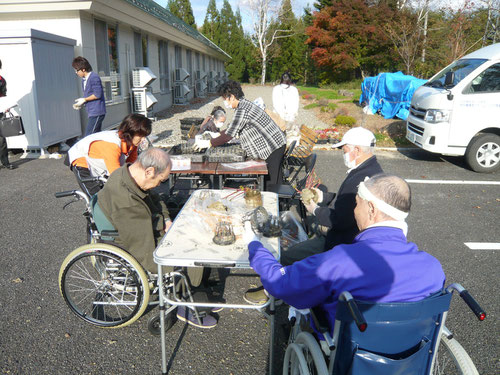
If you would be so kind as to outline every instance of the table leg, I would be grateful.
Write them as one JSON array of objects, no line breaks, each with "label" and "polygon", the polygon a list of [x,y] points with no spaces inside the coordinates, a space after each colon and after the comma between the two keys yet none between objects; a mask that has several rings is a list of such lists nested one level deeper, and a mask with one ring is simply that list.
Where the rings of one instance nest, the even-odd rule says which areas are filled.
[{"label": "table leg", "polygon": [[163,285],[162,266],[158,264],[158,271],[159,293],[159,299],[160,319],[161,341],[162,366],[162,374],[167,374],[167,368],[166,351],[165,342],[166,344],[165,321],[165,313],[166,307],[165,307],[163,291],[164,290]]},{"label": "table leg", "polygon": [[274,354],[274,344],[275,322],[275,298],[272,296],[270,296],[270,306],[269,304],[270,310],[270,339],[269,360],[269,374],[271,375],[273,374]]},{"label": "table leg", "polygon": [[264,191],[264,175],[260,175],[259,178],[260,186],[260,190],[263,191]]},{"label": "table leg", "polygon": [[223,189],[223,175],[219,175],[218,178],[218,189]]}]

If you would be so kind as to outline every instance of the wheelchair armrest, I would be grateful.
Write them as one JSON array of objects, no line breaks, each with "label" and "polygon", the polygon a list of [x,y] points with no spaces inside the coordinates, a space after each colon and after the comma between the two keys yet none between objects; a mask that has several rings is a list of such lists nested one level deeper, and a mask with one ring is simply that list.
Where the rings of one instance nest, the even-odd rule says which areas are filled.
[{"label": "wheelchair armrest", "polygon": [[119,236],[118,231],[116,230],[103,230],[100,232],[101,236],[106,237],[115,237],[115,238]]},{"label": "wheelchair armrest", "polygon": [[328,326],[328,323],[325,316],[315,307],[310,308],[310,315],[315,327],[323,336],[325,340],[328,345],[330,350],[335,350],[335,344],[330,334],[330,330]]}]

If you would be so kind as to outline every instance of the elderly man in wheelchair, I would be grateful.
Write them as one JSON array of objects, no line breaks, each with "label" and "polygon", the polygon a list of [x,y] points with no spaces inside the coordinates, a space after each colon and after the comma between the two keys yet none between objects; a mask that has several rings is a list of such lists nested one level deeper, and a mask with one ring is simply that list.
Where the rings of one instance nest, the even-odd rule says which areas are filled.
[{"label": "elderly man in wheelchair", "polygon": [[[454,350],[460,345],[448,335],[444,322],[451,298],[451,289],[443,289],[445,276],[439,261],[429,254],[418,250],[416,244],[406,241],[407,226],[405,219],[410,211],[411,195],[409,185],[402,178],[380,173],[360,183],[356,200],[355,216],[360,232],[351,244],[339,245],[329,251],[312,256],[284,268],[252,233],[250,228],[246,228],[250,265],[259,274],[264,287],[269,293],[290,305],[293,327],[283,366],[283,374],[361,374],[365,375],[390,374],[428,374],[434,366],[434,373],[438,373],[433,354],[442,335],[452,355],[469,356],[462,350]],[[309,309],[315,313],[306,316],[322,346],[307,332],[300,332],[301,326],[297,309]],[[454,285],[481,320],[485,315],[473,299],[458,284]],[[467,364],[474,367],[469,357]],[[324,360],[329,357],[329,364]]]},{"label": "elderly man in wheelchair", "polygon": [[[69,306],[79,317],[95,325],[107,327],[122,327],[131,323],[141,316],[150,302],[149,297],[156,292],[157,284],[156,266],[153,259],[153,252],[159,240],[172,224],[166,206],[152,190],[168,178],[172,164],[167,153],[157,148],[150,148],[140,154],[136,162],[124,165],[111,174],[103,189],[88,201],[88,218],[93,228],[93,243],[81,247],[73,251],[62,264],[59,277],[61,293]],[[166,284],[177,295],[181,291],[179,298],[192,298],[190,288],[200,286],[204,268],[188,268],[186,272],[176,272],[172,269]],[[213,328],[217,323],[215,317],[207,313],[182,307],[177,309],[177,318],[200,328]],[[156,334],[159,317],[153,317],[149,329]],[[172,314],[167,310],[168,321],[173,324]],[[55,196],[66,196],[71,194],[61,193]]]}]

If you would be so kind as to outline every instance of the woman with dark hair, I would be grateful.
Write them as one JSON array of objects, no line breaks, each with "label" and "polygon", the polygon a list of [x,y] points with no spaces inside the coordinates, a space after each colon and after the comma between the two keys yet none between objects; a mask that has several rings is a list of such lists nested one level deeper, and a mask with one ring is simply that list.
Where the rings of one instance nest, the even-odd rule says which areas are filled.
[{"label": "woman with dark hair", "polygon": [[105,98],[101,80],[98,74],[92,72],[92,68],[88,60],[81,56],[79,56],[73,59],[72,65],[78,77],[82,78],[82,87],[83,97],[76,99],[73,108],[79,110],[84,104],[88,114],[88,121],[85,134],[85,136],[101,131],[101,126],[106,113]]},{"label": "woman with dark hair", "polygon": [[293,84],[291,76],[289,72],[282,73],[280,85],[274,86],[272,95],[274,112],[276,112],[285,123],[286,130],[289,130],[293,123],[297,115],[299,106],[299,96],[297,88]]},{"label": "woman with dark hair", "polygon": [[237,137],[249,157],[253,159],[261,159],[266,161],[268,172],[266,179],[266,183],[276,184],[282,182],[281,169],[281,164],[285,148],[285,136],[278,126],[265,111],[254,103],[244,98],[244,94],[239,83],[231,80],[221,85],[218,91],[219,95],[223,98],[225,107],[235,109],[235,113],[231,123],[225,131],[222,131],[219,137],[208,140],[198,139],[195,143],[195,148],[200,149],[219,146],[228,142],[232,139]]},{"label": "woman with dark hair", "polygon": [[90,196],[98,192],[103,185],[99,182],[83,182],[80,180],[91,177],[107,177],[115,170],[125,163],[132,163],[137,159],[138,145],[152,132],[152,125],[151,120],[144,116],[139,114],[130,114],[125,117],[117,130],[107,131],[92,134],[78,141],[68,152],[69,163],[74,173],[81,188]]}]

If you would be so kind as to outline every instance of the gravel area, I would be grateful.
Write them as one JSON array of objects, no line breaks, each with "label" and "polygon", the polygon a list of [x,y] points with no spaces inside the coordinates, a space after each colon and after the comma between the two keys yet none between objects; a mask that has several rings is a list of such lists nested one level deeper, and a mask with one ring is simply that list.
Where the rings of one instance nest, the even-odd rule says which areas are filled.
[{"label": "gravel area", "polygon": [[[161,112],[157,113],[157,120],[153,124],[153,130],[152,134],[157,137],[153,140],[153,144],[158,147],[167,147],[172,146],[181,142],[180,119],[191,117],[205,117],[210,114],[214,106],[218,105],[223,106],[223,100],[218,96],[214,94],[205,98],[196,98],[186,105],[175,105]],[[272,108],[272,92],[273,86],[247,85],[242,86],[246,98],[252,101],[261,96],[267,108]],[[304,103],[301,98],[298,115],[296,121],[297,125],[304,124],[311,128],[327,128],[328,125],[316,117],[314,111],[303,109]],[[230,109],[227,112],[226,126],[231,123],[235,111]]]}]

